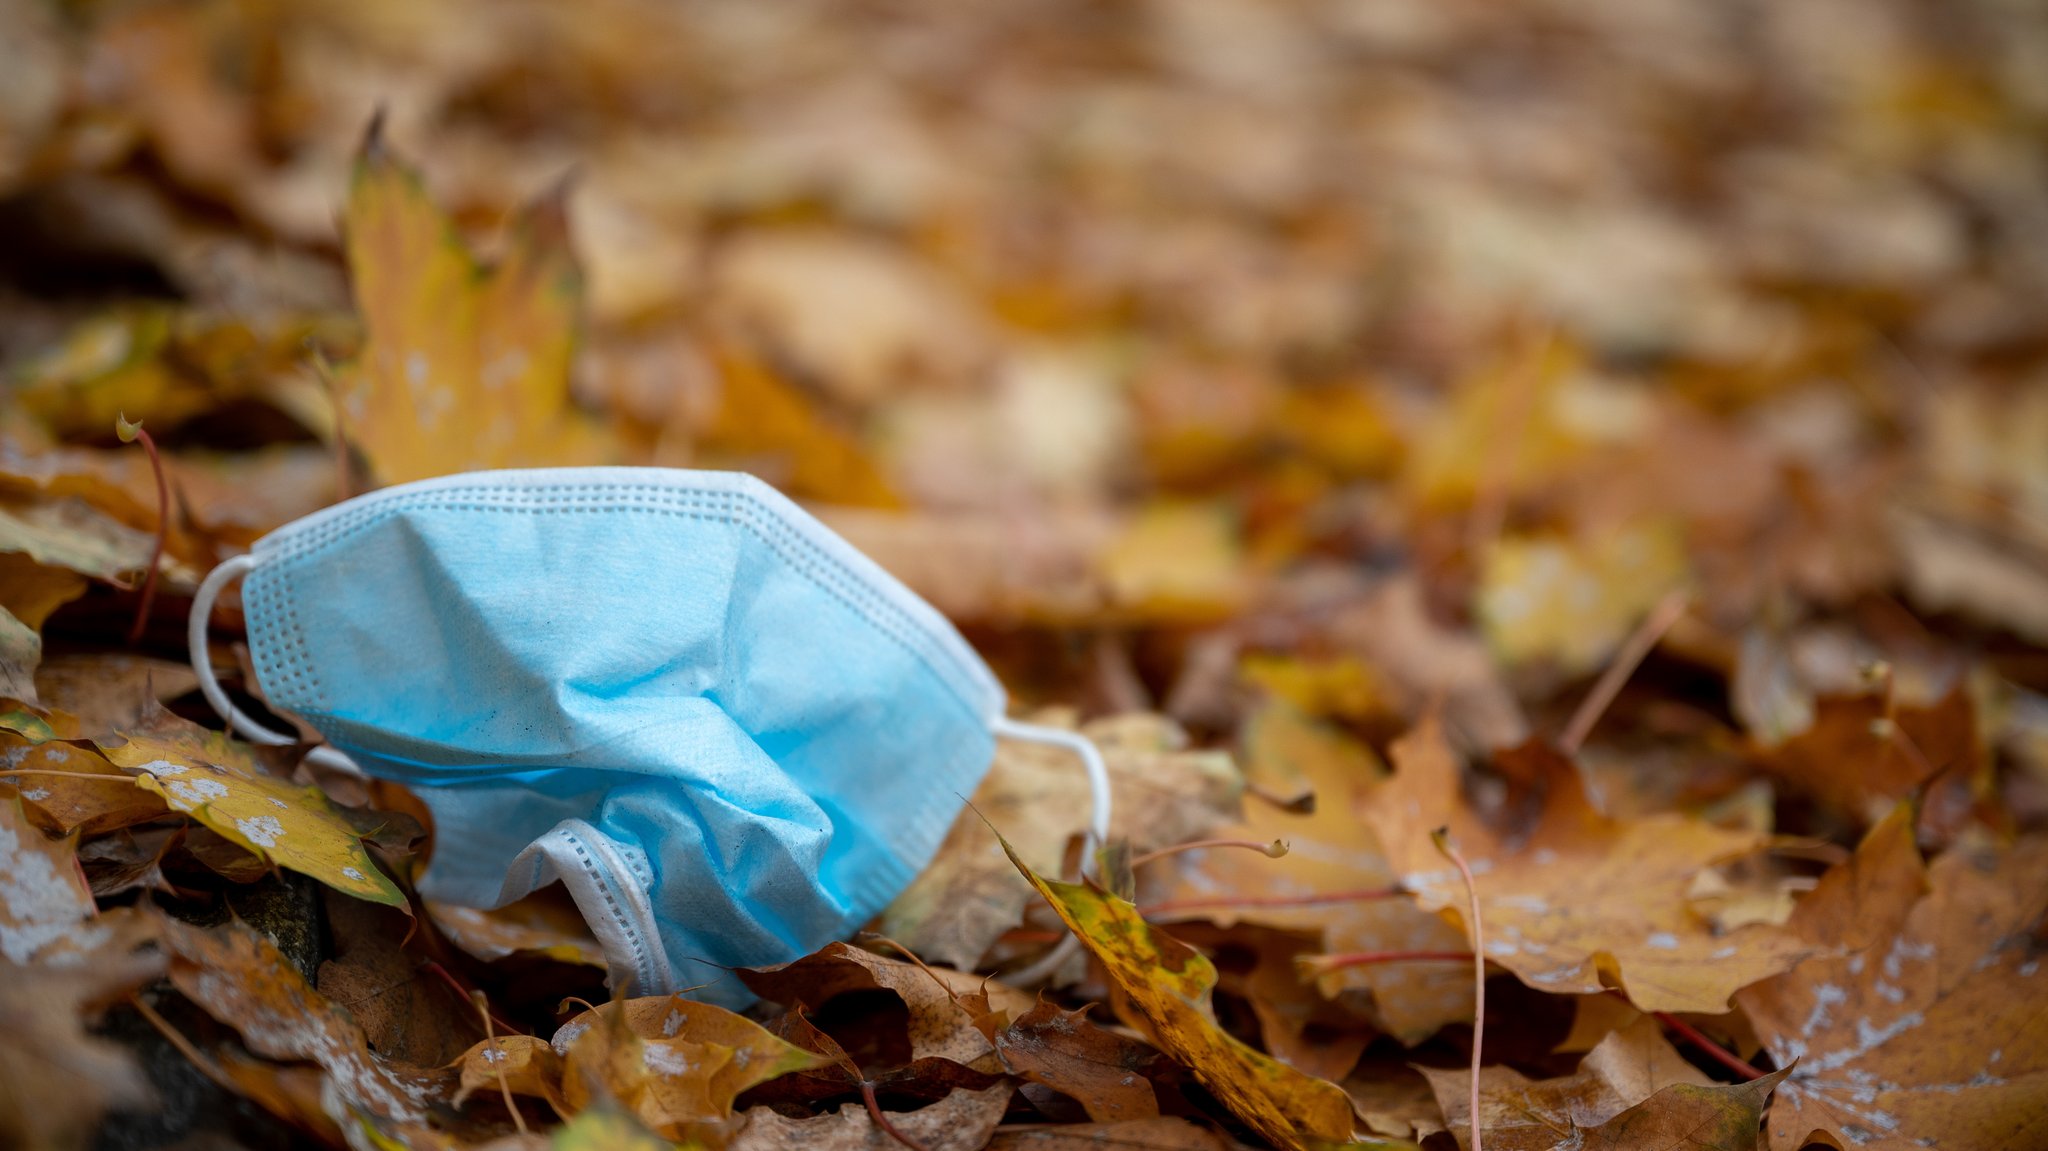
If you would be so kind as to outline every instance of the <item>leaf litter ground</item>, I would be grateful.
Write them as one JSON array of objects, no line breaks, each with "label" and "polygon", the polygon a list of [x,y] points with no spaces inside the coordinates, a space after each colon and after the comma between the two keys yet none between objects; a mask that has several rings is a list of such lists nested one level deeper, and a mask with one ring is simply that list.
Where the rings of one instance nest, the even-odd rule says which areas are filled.
[{"label": "leaf litter ground", "polygon": [[[2048,837],[2048,346],[2041,329],[2045,17],[2027,6],[1201,3],[810,6],[525,3],[49,6],[0,4],[0,797],[0,1140],[12,1146],[654,1147],[1225,1151],[1226,1147],[2013,1148],[2048,1125],[2048,980],[2040,976]],[[744,1013],[606,987],[601,950],[558,888],[492,911],[420,902],[432,824],[414,795],[220,734],[181,663],[183,618],[200,574],[275,526],[375,486],[480,467],[596,462],[744,468],[795,496],[957,621],[1035,719],[1079,727],[1103,748],[1119,813],[1097,882],[1077,882],[1087,789],[1060,753],[1008,744],[934,860],[866,934],[779,967],[732,975],[762,999]],[[232,598],[208,622],[214,671],[255,705]],[[1479,924],[1434,831],[1470,865]]]}]

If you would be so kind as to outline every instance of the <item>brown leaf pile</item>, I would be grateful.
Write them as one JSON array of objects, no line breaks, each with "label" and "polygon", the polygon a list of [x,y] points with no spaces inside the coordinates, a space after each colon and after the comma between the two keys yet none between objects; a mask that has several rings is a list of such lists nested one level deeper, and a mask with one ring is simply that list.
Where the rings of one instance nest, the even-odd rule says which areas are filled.
[{"label": "brown leaf pile", "polygon": [[[2048,379],[2048,14],[2028,3],[1246,0],[823,3],[0,0],[0,1144],[30,1148],[201,1146],[1228,1151],[1231,1147],[2022,1148],[2048,1128]],[[1008,743],[935,858],[862,937],[735,978],[761,998],[740,1014],[677,997],[612,996],[598,945],[559,888],[493,911],[422,903],[413,886],[435,843],[415,795],[222,734],[183,660],[185,616],[201,574],[277,526],[375,486],[474,468],[599,463],[746,469],[789,492],[956,620],[1034,721],[1079,728],[1103,749],[1117,806],[1111,845],[1079,884],[1088,788],[1064,751]],[[205,624],[215,673],[256,704],[232,593]],[[1431,834],[1442,828],[1474,874],[1479,920]],[[1487,1015],[1473,1019],[1473,952],[1488,971]]]}]

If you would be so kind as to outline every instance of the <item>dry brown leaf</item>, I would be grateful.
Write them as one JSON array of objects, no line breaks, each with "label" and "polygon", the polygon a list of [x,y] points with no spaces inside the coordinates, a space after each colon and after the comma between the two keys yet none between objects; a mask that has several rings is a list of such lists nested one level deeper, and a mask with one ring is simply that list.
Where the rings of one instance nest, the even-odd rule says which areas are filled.
[{"label": "dry brown leaf", "polygon": [[51,839],[31,823],[18,798],[0,798],[0,957],[15,965],[29,964],[45,949],[77,935],[83,923],[97,913],[93,896],[78,865],[72,839]]},{"label": "dry brown leaf", "polygon": [[[1486,1145],[1509,1151],[1546,1151],[1572,1140],[1576,1131],[1603,1124],[1668,1087],[1679,1084],[1704,1087],[1712,1083],[1666,1042],[1655,1021],[1645,1017],[1611,1034],[1589,1052],[1572,1076],[1535,1081],[1504,1065],[1483,1068],[1480,1077],[1480,1118]],[[1418,1068],[1427,1077],[1448,1125],[1463,1147],[1471,1144],[1470,1070]]]},{"label": "dry brown leaf", "polygon": [[989,1018],[981,1028],[993,1045],[1005,1070],[1026,1080],[1055,1089],[1079,1102],[1094,1122],[1105,1124],[1156,1117],[1158,1103],[1146,1071],[1158,1055],[1147,1047],[1100,1028],[1087,1018],[1086,1008],[1069,1011],[1041,1001],[1003,1028]]},{"label": "dry brown leaf", "polygon": [[2048,903],[2048,840],[2029,836],[2009,846],[1961,845],[1924,866],[1913,842],[1911,811],[1903,806],[1871,830],[1853,859],[1828,873],[1799,909],[1793,924],[1828,947],[1786,974],[1743,991],[1737,998],[1773,1057],[1791,1068],[1769,1118],[1771,1147],[1793,1151],[1821,1131],[1845,1145],[1886,1149],[1926,1146],[1925,1139],[1963,1151],[2020,1146],[2048,1120],[2048,1048],[2039,1021],[2044,995],[2036,932]]},{"label": "dry brown leaf", "polygon": [[422,902],[429,918],[441,933],[470,955],[488,962],[518,953],[539,954],[558,961],[602,968],[606,965],[602,950],[579,912],[558,886],[553,885],[498,909],[472,909],[429,900]]},{"label": "dry brown leaf", "polygon": [[159,916],[165,946],[171,954],[170,977],[177,989],[215,1018],[237,1030],[250,1051],[274,1060],[301,1060],[319,1065],[330,1087],[351,1108],[401,1123],[421,1123],[435,1104],[451,1096],[457,1085],[453,1072],[401,1066],[372,1052],[360,1027],[347,1014],[313,990],[271,942],[237,921],[209,931]]},{"label": "dry brown leaf", "polygon": [[[751,1109],[745,1115],[746,1123],[727,1151],[900,1151],[903,1144],[876,1125],[861,1103],[847,1103],[834,1113],[807,1119],[789,1119],[764,1106]],[[940,1101],[916,1111],[890,1114],[890,1122],[927,1151],[982,1151],[1005,1112],[1014,1088],[1007,1083],[976,1091],[958,1088]]]},{"label": "dry brown leaf", "polygon": [[888,958],[842,943],[833,943],[806,957],[784,965],[740,971],[739,977],[754,993],[780,1003],[819,1006],[846,991],[880,989],[896,993],[909,1011],[909,1039],[913,1059],[940,1058],[981,1070],[999,1070],[994,1047],[975,1024],[976,1014],[961,1001],[968,993],[985,992],[994,1008],[1014,1017],[1023,1015],[1034,1001],[1027,993],[975,976]]},{"label": "dry brown leaf", "polygon": [[544,1099],[560,1113],[569,1111],[563,1092],[563,1061],[550,1042],[534,1036],[513,1034],[498,1036],[477,1042],[459,1057],[461,1083],[453,1102],[457,1107],[480,1092],[487,1097],[501,1090],[509,1090],[512,1094]]},{"label": "dry brown leaf", "polygon": [[1232,1144],[1221,1135],[1178,1117],[1162,1117],[1114,1123],[1065,1124],[1021,1129],[997,1127],[985,1151],[1229,1151]]},{"label": "dry brown leaf", "polygon": [[1722,1014],[1735,990],[1788,969],[1810,947],[1790,931],[1756,924],[1719,936],[1686,909],[1685,894],[1701,869],[1760,848],[1764,837],[1672,813],[1617,822],[1592,809],[1573,765],[1554,754],[1531,754],[1547,791],[1533,827],[1507,834],[1490,826],[1460,798],[1459,768],[1437,720],[1430,718],[1394,746],[1395,776],[1368,799],[1364,819],[1378,834],[1403,885],[1424,909],[1459,913],[1466,898],[1457,870],[1447,868],[1430,839],[1431,829],[1446,826],[1472,865],[1483,910],[1486,956],[1537,989],[1554,993],[1590,993],[1617,986],[1641,1009]]},{"label": "dry brown leaf", "polygon": [[1666,1087],[1643,1102],[1579,1134],[1589,1151],[1756,1151],[1760,1145],[1762,1113],[1771,1093],[1787,1073],[1781,1070],[1745,1084],[1703,1086],[1683,1084]]},{"label": "dry brown leaf", "polygon": [[1987,765],[1977,729],[1976,710],[1967,692],[1957,687],[1931,706],[1889,705],[1881,695],[1819,698],[1810,728],[1761,753],[1763,764],[1798,790],[1864,823],[1874,822],[1919,788],[1938,778],[1928,802],[1929,814],[1952,826],[1971,802],[1971,788]]},{"label": "dry brown leaf", "polygon": [[731,1117],[733,1101],[747,1089],[786,1074],[823,1066],[827,1059],[789,1043],[749,1020],[719,1007],[674,995],[627,1000],[582,1013],[563,1024],[550,1042],[563,1059],[562,1089],[565,1105],[578,1112],[606,1099],[618,1103],[655,1133],[683,1139],[699,1124],[717,1124]]},{"label": "dry brown leaf", "polygon": [[111,928],[46,962],[26,965],[0,959],[0,1022],[9,1040],[0,1046],[0,1141],[11,1147],[57,1151],[86,1147],[97,1131],[102,1113],[112,1107],[142,1108],[156,1100],[149,1081],[130,1053],[109,1040],[88,1036],[84,1017],[155,980],[165,966],[161,953],[140,946],[147,934]]},{"label": "dry brown leaf", "polygon": [[381,1055],[410,1065],[429,1066],[449,1063],[471,1044],[482,1029],[474,1006],[442,980],[431,977],[402,945],[409,933],[408,918],[397,910],[335,894],[325,897],[326,919],[334,953],[317,967],[315,986],[320,994],[349,1013],[361,1027],[372,1049]]}]

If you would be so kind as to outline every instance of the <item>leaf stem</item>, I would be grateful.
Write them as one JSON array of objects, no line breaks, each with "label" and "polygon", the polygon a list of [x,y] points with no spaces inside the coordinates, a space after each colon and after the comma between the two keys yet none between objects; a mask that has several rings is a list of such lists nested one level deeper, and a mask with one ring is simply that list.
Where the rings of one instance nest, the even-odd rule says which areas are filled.
[{"label": "leaf stem", "polygon": [[141,442],[151,464],[157,493],[158,513],[157,526],[149,566],[143,584],[135,618],[127,638],[129,646],[138,645],[144,633],[155,597],[158,573],[166,543],[169,523],[169,490],[158,450],[153,439],[140,422],[128,423],[123,416],[117,423],[117,430],[124,440],[131,439]]},{"label": "leaf stem", "polygon": [[1431,834],[1433,845],[1459,870],[1468,894],[1474,950],[1471,957],[1474,965],[1475,1009],[1471,1066],[1470,1100],[1471,1151],[1483,1151],[1480,1117],[1480,1079],[1485,1016],[1485,970],[1483,930],[1480,903],[1473,874],[1462,855],[1450,841],[1448,828],[1440,828]]},{"label": "leaf stem", "polygon": [[1370,902],[1395,898],[1408,893],[1399,885],[1382,888],[1348,890],[1297,896],[1230,896],[1167,901],[1141,907],[1140,914],[1147,918],[1196,911],[1247,908],[1252,909],[1304,908],[1356,902]]},{"label": "leaf stem", "polygon": [[1458,950],[1393,950],[1353,952],[1301,957],[1298,961],[1303,968],[1310,969],[1317,975],[1354,967],[1409,962],[1468,962],[1475,958],[1474,952]]},{"label": "leaf stem", "polygon": [[1690,597],[1684,590],[1674,590],[1663,597],[1628,638],[1574,714],[1557,743],[1558,749],[1568,756],[1576,753],[1637,668],[1664,635],[1684,615]]},{"label": "leaf stem", "polygon": [[492,1028],[492,1015],[487,998],[480,989],[469,992],[469,998],[482,1020],[491,1053],[499,1057],[492,1062],[504,1104],[512,1116],[516,1129],[522,1137],[529,1135],[529,1129],[509,1087],[509,1079],[504,1069],[505,1053]]},{"label": "leaf stem", "polygon": [[1749,1081],[1763,1077],[1767,1074],[1725,1048],[1688,1023],[1669,1013],[1658,1011],[1651,1013],[1658,1022],[1683,1038],[1713,1060]]},{"label": "leaf stem", "polygon": [[880,1108],[873,1080],[862,1079],[859,1085],[863,1100],[872,1120],[879,1128],[911,1151],[929,1151],[924,1146],[895,1125]]},{"label": "leaf stem", "polygon": [[1279,858],[1287,854],[1289,847],[1285,840],[1277,839],[1267,842],[1232,838],[1214,838],[1192,841],[1160,848],[1137,856],[1130,861],[1130,866],[1134,868],[1182,852],[1197,850],[1234,848],[1255,851],[1269,858]]}]

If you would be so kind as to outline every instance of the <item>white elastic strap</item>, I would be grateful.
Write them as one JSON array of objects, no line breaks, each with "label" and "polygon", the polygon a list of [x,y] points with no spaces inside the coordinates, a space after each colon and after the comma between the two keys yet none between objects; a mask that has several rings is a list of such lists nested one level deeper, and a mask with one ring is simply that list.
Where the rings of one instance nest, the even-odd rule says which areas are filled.
[{"label": "white elastic strap", "polygon": [[1006,717],[998,717],[990,723],[991,732],[999,737],[1065,748],[1079,757],[1087,773],[1091,793],[1092,811],[1081,867],[1084,876],[1095,876],[1095,853],[1108,842],[1112,811],[1112,796],[1109,777],[1099,751],[1093,741],[1075,731],[1014,721]]},{"label": "white elastic strap", "polygon": [[[254,743],[282,746],[300,742],[295,736],[270,730],[234,706],[216,680],[208,650],[207,635],[212,609],[222,588],[229,582],[252,570],[256,562],[253,556],[244,554],[221,563],[206,576],[197,590],[188,618],[188,643],[190,663],[203,695],[216,712],[235,731]],[[364,774],[358,765],[337,749],[323,746],[308,751],[306,760],[319,766],[357,776]]]},{"label": "white elastic strap", "polygon": [[[1082,875],[1092,877],[1096,875],[1096,852],[1108,841],[1112,810],[1112,795],[1107,771],[1098,749],[1092,740],[1074,731],[1019,722],[1000,716],[989,725],[996,736],[1061,747],[1071,751],[1080,758],[1088,775],[1092,804],[1091,818],[1082,858]],[[1080,945],[1078,937],[1069,933],[1037,961],[1006,976],[1012,982],[1026,984],[1041,982],[1055,975],[1077,951]]]}]

